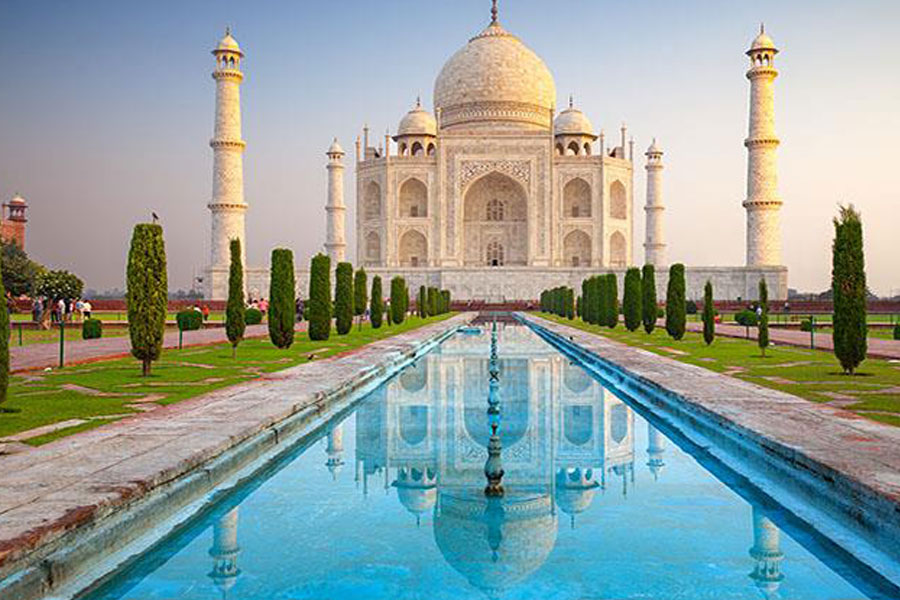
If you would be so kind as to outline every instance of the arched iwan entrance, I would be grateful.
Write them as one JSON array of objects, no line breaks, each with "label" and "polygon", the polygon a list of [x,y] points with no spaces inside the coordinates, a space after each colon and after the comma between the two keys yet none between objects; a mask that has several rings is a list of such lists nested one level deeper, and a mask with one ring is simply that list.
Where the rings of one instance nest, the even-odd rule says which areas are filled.
[{"label": "arched iwan entrance", "polygon": [[610,256],[609,265],[613,267],[625,267],[627,262],[627,253],[625,236],[620,232],[614,232],[610,238]]},{"label": "arched iwan entrance", "polygon": [[591,263],[591,240],[588,234],[580,230],[574,230],[564,237],[564,266],[578,267],[589,266]]},{"label": "arched iwan entrance", "polygon": [[427,265],[427,241],[424,235],[417,231],[411,230],[403,234],[400,239],[399,254],[401,267],[418,267]]},{"label": "arched iwan entrance", "polygon": [[475,181],[464,194],[463,254],[465,266],[485,266],[528,265],[527,199],[525,191],[519,183],[507,176],[493,171]]}]

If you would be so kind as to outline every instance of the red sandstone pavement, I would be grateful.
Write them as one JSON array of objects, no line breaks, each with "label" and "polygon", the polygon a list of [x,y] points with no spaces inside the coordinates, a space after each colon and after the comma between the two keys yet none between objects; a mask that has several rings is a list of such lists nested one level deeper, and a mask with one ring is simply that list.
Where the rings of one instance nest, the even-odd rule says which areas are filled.
[{"label": "red sandstone pavement", "polygon": [[[810,348],[810,333],[802,331],[776,328],[770,327],[769,332],[770,341],[774,343],[807,348]],[[900,340],[889,340],[869,337],[868,342],[868,356],[871,358],[900,359]],[[747,329],[743,326],[738,325],[716,324],[716,334],[728,337],[743,338],[747,337]],[[828,351],[833,351],[833,343],[831,334],[816,332],[814,338],[815,348]],[[686,324],[688,330],[697,332],[702,331],[703,323],[695,322],[690,322]],[[756,328],[751,327],[749,334],[752,340],[756,338]]]},{"label": "red sandstone pavement", "polygon": [[[111,337],[92,340],[77,339],[78,331],[74,330],[73,340],[65,342],[65,365],[69,365],[130,355],[130,340],[128,336]],[[59,364],[59,345],[55,343],[39,343],[10,349],[11,372],[41,369],[48,367],[56,368]],[[183,346],[209,345],[228,341],[224,327],[217,327],[183,332]],[[263,337],[267,335],[267,324],[247,326],[245,338]],[[178,331],[165,333],[163,348],[178,348]]]}]

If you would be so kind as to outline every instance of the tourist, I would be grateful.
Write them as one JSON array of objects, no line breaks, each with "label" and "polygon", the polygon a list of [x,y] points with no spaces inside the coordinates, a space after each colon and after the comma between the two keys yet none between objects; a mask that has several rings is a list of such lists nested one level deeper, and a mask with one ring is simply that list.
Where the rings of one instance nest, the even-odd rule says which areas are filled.
[{"label": "tourist", "polygon": [[86,299],[83,304],[83,314],[85,319],[92,319],[92,307],[91,303]]},{"label": "tourist", "polygon": [[43,304],[39,296],[32,299],[32,315],[34,323],[39,323],[41,320],[43,312]]},{"label": "tourist", "polygon": [[84,308],[84,302],[80,297],[75,304],[75,309],[74,313],[75,315],[75,319],[77,322],[82,320]]},{"label": "tourist", "polygon": [[201,310],[203,321],[208,321],[209,319],[210,313],[210,309],[208,305],[204,304]]},{"label": "tourist", "polygon": [[304,305],[302,299],[298,297],[295,301],[295,314],[296,322],[301,322],[303,319]]},{"label": "tourist", "polygon": [[269,305],[268,301],[264,298],[263,298],[259,301],[258,306],[259,310],[264,314],[266,313]]},{"label": "tourist", "polygon": [[70,300],[63,300],[64,312],[64,317],[66,321],[72,321],[72,315],[74,308],[74,302]]}]

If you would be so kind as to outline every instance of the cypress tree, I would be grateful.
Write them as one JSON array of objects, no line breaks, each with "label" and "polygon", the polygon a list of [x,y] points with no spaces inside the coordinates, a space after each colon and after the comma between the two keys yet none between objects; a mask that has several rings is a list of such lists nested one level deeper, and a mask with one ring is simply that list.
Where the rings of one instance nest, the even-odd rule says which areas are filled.
[{"label": "cypress tree", "polygon": [[581,308],[581,317],[584,322],[589,323],[591,322],[592,308],[592,278],[588,277],[582,281]]},{"label": "cypress tree", "polygon": [[715,335],[715,312],[713,300],[713,287],[710,281],[707,281],[704,290],[704,303],[702,315],[703,323],[703,339],[708,346],[713,342]]},{"label": "cypress tree", "polygon": [[404,319],[403,301],[405,292],[402,277],[394,276],[391,281],[390,303],[391,315],[391,323],[401,324]]},{"label": "cypress tree", "polygon": [[440,291],[440,296],[442,300],[441,313],[449,313],[451,304],[451,294],[450,290],[445,289]]},{"label": "cypress tree", "polygon": [[852,375],[860,364],[865,360],[867,352],[866,279],[861,217],[852,204],[846,207],[841,206],[839,217],[834,219],[835,235],[832,248],[833,257],[832,276],[833,306],[833,341],[834,351],[845,373]]},{"label": "cypress tree", "polygon": [[606,275],[608,280],[607,289],[608,296],[607,305],[607,326],[611,328],[615,328],[619,320],[619,311],[618,294],[617,277],[615,273],[610,273]]},{"label": "cypress tree", "polygon": [[[9,312],[4,307],[0,307],[0,413],[4,412],[2,405],[7,401],[10,363],[9,348],[10,329]],[[0,273],[0,298],[6,298],[6,292],[2,280],[2,273]]]},{"label": "cypress tree", "polygon": [[232,359],[236,356],[237,345],[242,341],[246,326],[245,316],[246,308],[244,300],[243,266],[242,261],[240,240],[236,238],[230,241],[230,255],[231,261],[229,273],[229,292],[226,307],[226,335],[232,346]]},{"label": "cypress tree", "polygon": [[370,299],[370,319],[373,329],[381,328],[384,311],[382,284],[381,277],[377,275],[373,277],[371,294]]},{"label": "cypress tree", "polygon": [[666,300],[666,330],[671,337],[676,340],[680,340],[684,337],[686,322],[685,283],[684,264],[677,263],[670,266]]},{"label": "cypress tree", "polygon": [[293,257],[291,249],[275,248],[271,254],[268,324],[269,335],[272,342],[277,348],[286,349],[293,345],[294,338],[296,297]]},{"label": "cypress tree", "polygon": [[566,299],[566,317],[570,320],[574,319],[575,315],[575,309],[574,290],[569,287],[565,287]]},{"label": "cypress tree", "polygon": [[582,318],[582,298],[581,294],[576,296],[575,305],[575,311],[576,315],[578,318]]},{"label": "cypress tree", "polygon": [[354,303],[353,288],[353,268],[351,263],[347,262],[342,262],[337,264],[336,273],[335,310],[335,322],[336,332],[340,335],[345,335],[352,329]]},{"label": "cypress tree", "polygon": [[426,300],[428,308],[428,313],[434,315],[439,314],[439,307],[438,292],[437,288],[433,287],[429,287],[427,290],[427,296]]},{"label": "cypress tree", "polygon": [[159,358],[161,352],[167,314],[167,276],[166,259],[162,227],[157,224],[139,224],[134,227],[128,259],[126,300],[132,356],[142,361],[142,374],[147,377],[151,372],[151,363]]},{"label": "cypress tree", "polygon": [[608,280],[605,275],[598,275],[596,279],[596,303],[595,324],[602,326],[608,323],[607,307],[608,299],[608,294],[607,290],[608,284]]},{"label": "cypress tree", "polygon": [[766,349],[769,343],[768,316],[768,294],[766,280],[762,277],[759,282],[759,304],[761,311],[758,322],[758,344],[761,350],[763,358],[765,357]]},{"label": "cypress tree", "polygon": [[643,325],[647,334],[651,334],[655,328],[657,317],[657,304],[656,291],[655,270],[653,265],[648,264],[643,267],[641,284],[642,304],[641,303]]},{"label": "cypress tree", "polygon": [[623,308],[625,325],[628,331],[634,331],[641,325],[642,315],[641,304],[642,304],[641,281],[641,273],[639,269],[635,267],[627,270],[625,275],[623,297]]},{"label": "cypress tree", "polygon": [[421,285],[417,297],[417,307],[418,315],[423,318],[426,318],[429,314],[428,308],[426,304],[427,293],[425,285]]},{"label": "cypress tree", "polygon": [[357,317],[358,325],[358,329],[361,330],[362,318],[367,308],[368,300],[367,273],[363,267],[355,271],[353,288],[354,292],[354,313]]},{"label": "cypress tree", "polygon": [[326,255],[320,253],[312,258],[310,270],[309,298],[307,302],[309,307],[308,326],[308,333],[310,340],[317,341],[328,340],[331,332],[332,310],[330,275],[330,258]]}]

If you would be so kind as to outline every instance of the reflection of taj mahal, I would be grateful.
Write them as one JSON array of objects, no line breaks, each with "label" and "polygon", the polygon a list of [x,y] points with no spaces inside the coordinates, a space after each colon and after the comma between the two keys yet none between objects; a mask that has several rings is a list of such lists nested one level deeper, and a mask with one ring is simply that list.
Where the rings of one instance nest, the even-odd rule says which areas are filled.
[{"label": "reflection of taj mahal", "polygon": [[[646,263],[657,266],[659,287],[665,286],[667,261],[662,178],[664,153],[655,141],[645,150],[647,179],[643,257],[634,252],[635,152],[624,125],[607,138],[569,98],[566,107],[557,113],[557,87],[550,69],[538,55],[500,24],[495,3],[490,24],[450,57],[435,79],[431,112],[418,100],[399,122],[395,134],[371,135],[367,126],[355,144],[356,265],[383,276],[403,275],[413,290],[422,284],[450,290],[456,300],[535,300],[544,288],[564,284],[578,288],[582,279],[602,269],[621,273],[626,267]],[[786,297],[787,273],[781,264],[780,201],[776,191],[773,91],[775,46],[762,32],[750,48],[751,106],[747,198],[747,261],[744,267],[696,267],[687,269],[688,297],[700,298],[706,279],[711,279],[721,299],[754,298],[760,277],[767,278],[773,298]],[[208,292],[214,297],[224,297],[228,266],[228,238],[244,238],[244,202],[239,94],[243,53],[234,38],[227,34],[216,48],[218,85],[212,213],[212,264]],[[344,191],[344,150],[335,138],[327,151],[326,250],[334,263],[348,259]],[[265,290],[267,269],[248,269],[248,288]],[[298,290],[305,290],[307,272],[297,271]]]}]

